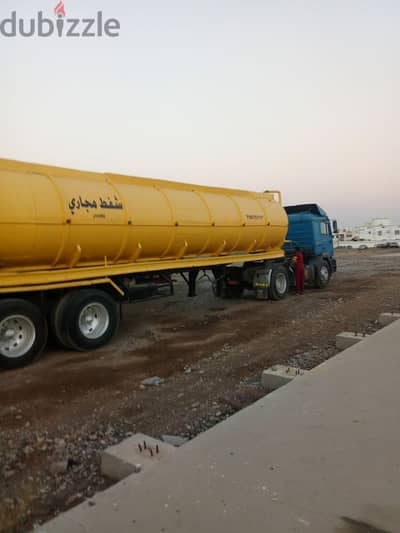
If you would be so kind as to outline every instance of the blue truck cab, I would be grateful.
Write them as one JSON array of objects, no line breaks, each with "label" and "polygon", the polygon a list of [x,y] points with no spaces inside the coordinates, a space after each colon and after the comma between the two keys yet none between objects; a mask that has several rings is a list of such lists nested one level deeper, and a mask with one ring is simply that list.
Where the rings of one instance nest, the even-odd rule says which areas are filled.
[{"label": "blue truck cab", "polygon": [[284,255],[276,259],[224,265],[213,269],[215,280],[213,288],[216,296],[224,298],[238,298],[242,295],[244,290],[254,290],[257,299],[264,300],[281,300],[289,294],[290,290],[296,288],[295,264],[293,260],[297,247],[304,253],[305,281],[310,287],[323,288],[328,285],[332,275],[336,270],[336,261],[334,257],[333,233],[337,231],[337,225],[333,220],[333,232],[331,226],[331,222],[326,212],[316,204],[304,204],[285,207],[288,218],[288,231],[285,243],[282,247]]},{"label": "blue truck cab", "polygon": [[336,272],[336,261],[334,257],[333,236],[331,222],[326,212],[316,204],[304,204],[285,207],[289,222],[287,238],[284,248],[288,258],[292,255],[296,246],[300,248],[304,255],[307,281],[314,284],[317,288],[324,288],[328,283],[333,273]]}]

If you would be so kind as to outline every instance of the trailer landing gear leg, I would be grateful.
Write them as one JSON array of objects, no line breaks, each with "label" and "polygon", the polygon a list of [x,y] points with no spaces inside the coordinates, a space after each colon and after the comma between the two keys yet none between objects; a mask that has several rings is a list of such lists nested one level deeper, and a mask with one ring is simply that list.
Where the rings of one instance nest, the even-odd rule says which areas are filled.
[{"label": "trailer landing gear leg", "polygon": [[197,270],[193,270],[189,271],[189,277],[188,286],[189,288],[188,293],[188,297],[195,297],[196,295],[196,282],[199,271]]}]

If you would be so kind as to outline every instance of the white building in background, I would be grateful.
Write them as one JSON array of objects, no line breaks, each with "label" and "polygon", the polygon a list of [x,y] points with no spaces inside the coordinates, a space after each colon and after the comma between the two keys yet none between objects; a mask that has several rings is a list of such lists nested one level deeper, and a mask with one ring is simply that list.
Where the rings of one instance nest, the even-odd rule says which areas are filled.
[{"label": "white building in background", "polygon": [[355,248],[364,247],[374,247],[379,244],[392,243],[398,243],[400,246],[400,225],[393,223],[390,219],[384,218],[377,218],[364,225],[353,228],[346,228],[338,232],[336,243],[337,246],[350,246]]},{"label": "white building in background", "polygon": [[395,224],[389,219],[373,219],[371,222],[363,226],[356,228],[356,233],[360,241],[361,240],[384,241],[393,241],[400,240],[400,225]]}]

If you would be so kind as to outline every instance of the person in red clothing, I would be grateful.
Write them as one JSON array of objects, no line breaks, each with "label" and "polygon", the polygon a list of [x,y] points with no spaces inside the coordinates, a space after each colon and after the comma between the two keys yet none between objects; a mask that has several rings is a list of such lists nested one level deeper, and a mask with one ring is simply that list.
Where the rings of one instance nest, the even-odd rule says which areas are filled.
[{"label": "person in red clothing", "polygon": [[304,260],[304,256],[299,247],[295,247],[295,261],[296,265],[295,269],[296,291],[297,294],[300,295],[304,294],[304,283],[305,273]]}]

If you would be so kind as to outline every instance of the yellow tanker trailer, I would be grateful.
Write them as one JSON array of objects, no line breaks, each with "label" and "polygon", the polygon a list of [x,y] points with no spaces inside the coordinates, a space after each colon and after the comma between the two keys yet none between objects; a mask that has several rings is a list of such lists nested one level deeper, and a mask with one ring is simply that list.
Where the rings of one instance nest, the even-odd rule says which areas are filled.
[{"label": "yellow tanker trailer", "polygon": [[255,289],[258,297],[280,299],[288,293],[288,275],[282,248],[287,232],[288,220],[278,191],[259,193],[239,190],[184,184],[161,180],[87,172],[0,159],[0,366],[14,368],[28,363],[44,349],[49,326],[61,346],[81,350],[95,349],[109,341],[118,328],[121,303],[146,295],[153,295],[166,288],[172,290],[171,273],[182,273],[189,284],[189,295],[194,296],[197,273],[201,270],[212,270],[213,284],[217,296],[238,297],[244,288]]}]

